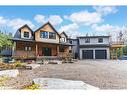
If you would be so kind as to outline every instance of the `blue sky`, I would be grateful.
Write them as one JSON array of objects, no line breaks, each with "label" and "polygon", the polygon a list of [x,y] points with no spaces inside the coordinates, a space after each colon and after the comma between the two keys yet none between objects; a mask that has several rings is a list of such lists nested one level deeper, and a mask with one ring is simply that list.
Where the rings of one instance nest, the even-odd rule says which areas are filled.
[{"label": "blue sky", "polygon": [[118,34],[117,31],[126,30],[127,24],[127,18],[126,20],[127,14],[127,7],[125,6],[0,6],[0,27],[1,31],[11,32],[14,34],[18,28],[25,24],[27,24],[34,30],[38,28],[48,21],[50,21],[59,33],[60,32],[65,31],[69,36],[74,37],[87,34],[92,35],[107,35],[115,33]]}]

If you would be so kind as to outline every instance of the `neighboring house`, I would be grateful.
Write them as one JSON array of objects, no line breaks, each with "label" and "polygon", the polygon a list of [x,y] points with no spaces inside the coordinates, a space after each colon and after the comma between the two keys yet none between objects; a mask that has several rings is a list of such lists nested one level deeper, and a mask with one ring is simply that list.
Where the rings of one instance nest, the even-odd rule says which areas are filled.
[{"label": "neighboring house", "polygon": [[12,56],[12,49],[10,48],[11,49],[6,49],[0,50],[0,56],[3,56],[8,57]]},{"label": "neighboring house", "polygon": [[110,36],[80,36],[82,37],[78,37],[79,43],[79,55],[80,59],[110,59],[110,48],[109,50],[110,42],[110,38],[109,40]]},{"label": "neighboring house", "polygon": [[78,50],[79,52],[78,47],[78,39],[76,39],[68,38],[68,42],[71,44],[73,44],[72,48],[71,46],[72,53],[75,59],[78,59],[79,58],[79,54]]},{"label": "neighboring house", "polygon": [[20,57],[30,58],[34,58],[48,56],[65,56],[67,55],[69,51],[69,47],[72,45],[68,43],[66,39],[67,39],[66,35],[63,41],[62,38],[63,40],[63,36],[61,33],[61,36],[49,22],[45,24],[39,28],[35,31],[33,32],[29,26],[27,25],[25,25],[18,29],[18,30],[15,34],[13,39],[12,39],[14,43],[13,54],[12,53],[13,57],[21,58]]}]

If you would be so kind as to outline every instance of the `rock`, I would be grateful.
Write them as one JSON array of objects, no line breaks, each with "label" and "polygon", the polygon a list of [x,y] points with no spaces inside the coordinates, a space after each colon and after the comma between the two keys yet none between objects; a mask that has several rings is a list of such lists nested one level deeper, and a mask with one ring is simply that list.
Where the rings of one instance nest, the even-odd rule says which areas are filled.
[{"label": "rock", "polygon": [[13,70],[6,70],[0,71],[0,76],[4,76],[13,77],[17,77],[17,76],[19,73],[19,71],[15,69]]},{"label": "rock", "polygon": [[57,64],[62,64],[62,61],[56,60],[52,60],[51,63],[54,64],[52,63]]},{"label": "rock", "polygon": [[31,66],[33,69],[39,67],[41,65],[39,64],[28,64],[25,66]]},{"label": "rock", "polygon": [[32,70],[32,66],[25,66],[25,69],[28,70]]},{"label": "rock", "polygon": [[98,88],[87,84],[82,81],[78,81],[68,80],[61,79],[51,78],[36,78],[38,79],[33,79],[33,81],[35,84],[39,84],[42,90],[43,89],[82,89],[86,90],[91,89],[100,89]]}]

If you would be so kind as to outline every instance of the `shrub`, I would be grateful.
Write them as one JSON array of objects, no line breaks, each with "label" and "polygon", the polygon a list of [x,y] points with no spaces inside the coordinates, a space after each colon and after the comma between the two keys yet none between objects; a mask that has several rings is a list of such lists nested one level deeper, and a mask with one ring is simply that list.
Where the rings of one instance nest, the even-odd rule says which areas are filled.
[{"label": "shrub", "polygon": [[35,90],[40,89],[40,85],[38,84],[34,84],[26,86],[22,89],[31,90]]},{"label": "shrub", "polygon": [[0,87],[4,86],[5,81],[10,79],[11,78],[7,76],[4,76],[0,77]]},{"label": "shrub", "polygon": [[15,65],[17,67],[21,67],[25,66],[25,64],[20,62],[16,62]]}]

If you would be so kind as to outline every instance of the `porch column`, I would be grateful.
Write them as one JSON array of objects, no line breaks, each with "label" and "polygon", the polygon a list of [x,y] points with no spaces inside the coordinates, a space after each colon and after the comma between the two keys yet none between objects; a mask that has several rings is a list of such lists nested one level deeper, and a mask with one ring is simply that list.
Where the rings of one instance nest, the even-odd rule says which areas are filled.
[{"label": "porch column", "polygon": [[59,54],[59,45],[57,45],[57,57]]},{"label": "porch column", "polygon": [[118,48],[116,48],[116,59],[118,59],[117,52],[118,54]]},{"label": "porch column", "polygon": [[38,55],[38,46],[36,42],[35,54],[36,52],[36,58]]},{"label": "porch column", "polygon": [[123,48],[121,46],[120,51],[121,51],[120,54],[121,60],[122,58],[123,52]]},{"label": "porch column", "polygon": [[14,40],[12,48],[12,57],[16,51],[16,42]]}]

